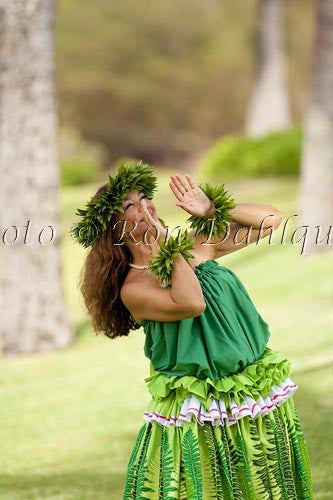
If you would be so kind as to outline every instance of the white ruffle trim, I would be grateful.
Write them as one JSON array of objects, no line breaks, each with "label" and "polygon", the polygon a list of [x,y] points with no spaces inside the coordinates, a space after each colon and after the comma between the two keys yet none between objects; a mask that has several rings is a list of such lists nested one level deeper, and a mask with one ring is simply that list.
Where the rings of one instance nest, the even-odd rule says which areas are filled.
[{"label": "white ruffle trim", "polygon": [[248,415],[255,419],[260,415],[264,416],[276,407],[281,405],[294,394],[298,387],[288,376],[279,386],[273,384],[269,395],[265,397],[261,397],[256,401],[247,395],[242,403],[239,407],[231,397],[231,401],[230,411],[228,414],[224,401],[214,399],[211,403],[207,414],[203,405],[194,395],[185,399],[182,404],[180,412],[178,417],[172,416],[168,418],[155,412],[154,413],[144,412],[144,420],[148,422],[155,421],[168,427],[172,424],[179,426],[183,426],[183,421],[191,421],[193,414],[200,425],[204,425],[204,421],[211,421],[213,425],[231,426],[238,420]]}]

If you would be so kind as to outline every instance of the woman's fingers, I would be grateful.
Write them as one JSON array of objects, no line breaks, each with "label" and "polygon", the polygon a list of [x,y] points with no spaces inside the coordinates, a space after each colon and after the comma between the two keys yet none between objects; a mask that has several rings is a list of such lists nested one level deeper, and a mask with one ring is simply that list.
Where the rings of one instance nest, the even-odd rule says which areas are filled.
[{"label": "woman's fingers", "polygon": [[145,202],[143,205],[144,215],[148,223],[155,226],[160,226],[160,222],[155,215],[156,214],[151,214],[148,209]]},{"label": "woman's fingers", "polygon": [[197,187],[190,175],[186,174],[185,173],[185,178],[183,178],[178,174],[174,174],[170,176],[172,180],[170,184],[170,186],[174,185],[175,187],[181,195],[183,195],[187,192],[197,188]]},{"label": "woman's fingers", "polygon": [[147,202],[144,198],[142,201],[143,210],[145,218],[149,220],[150,223],[152,219],[153,220],[151,215],[147,207]]},{"label": "woman's fingers", "polygon": [[180,175],[176,174],[177,179],[181,182],[186,191],[192,190],[191,189],[185,174],[185,179],[184,177],[183,179]]},{"label": "woman's fingers", "polygon": [[182,195],[175,185],[173,181],[170,181],[169,184],[170,187],[176,197],[179,201],[182,199]]},{"label": "woman's fingers", "polygon": [[180,178],[179,180],[179,176],[174,175],[169,176],[171,177],[173,181],[176,188],[182,196],[185,194],[186,190],[185,185],[184,187],[182,183]]},{"label": "woman's fingers", "polygon": [[195,183],[191,177],[189,177],[191,176],[186,174],[185,177],[186,177],[189,184],[190,188],[195,189],[197,187]]},{"label": "woman's fingers", "polygon": [[146,219],[150,224],[155,223],[156,223],[156,221],[149,212],[147,208],[144,207],[144,215]]}]

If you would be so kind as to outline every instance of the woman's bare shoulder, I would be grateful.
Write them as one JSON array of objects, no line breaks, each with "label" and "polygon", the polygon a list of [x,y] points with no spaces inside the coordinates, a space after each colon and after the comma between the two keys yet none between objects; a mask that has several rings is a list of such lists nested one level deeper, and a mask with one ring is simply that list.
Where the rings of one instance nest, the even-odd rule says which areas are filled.
[{"label": "woman's bare shoulder", "polygon": [[[159,321],[181,319],[187,318],[196,313],[198,309],[191,300],[191,306],[184,304],[179,304],[174,302],[171,296],[171,290],[160,284],[156,277],[152,276],[148,270],[138,270],[131,267],[120,290],[120,298],[137,322],[142,322],[141,318],[149,318],[158,319]],[[192,252],[195,257],[189,260],[189,264],[193,269],[200,263],[208,259],[199,254]]]},{"label": "woman's bare shoulder", "polygon": [[128,273],[122,285],[120,292],[120,297],[125,299],[128,292],[131,294],[145,291],[154,292],[162,287],[158,280],[150,274],[148,270],[143,271],[141,270],[136,270],[132,268]]},{"label": "woman's bare shoulder", "polygon": [[[136,268],[130,268],[128,273],[123,283],[123,286],[131,285],[135,286],[144,284],[148,286],[158,286],[159,284],[157,280],[150,274],[148,270],[144,271],[135,269]],[[200,263],[211,258],[204,253],[197,250],[195,251],[191,250],[191,252],[194,257],[188,260],[189,264],[193,269]]]}]

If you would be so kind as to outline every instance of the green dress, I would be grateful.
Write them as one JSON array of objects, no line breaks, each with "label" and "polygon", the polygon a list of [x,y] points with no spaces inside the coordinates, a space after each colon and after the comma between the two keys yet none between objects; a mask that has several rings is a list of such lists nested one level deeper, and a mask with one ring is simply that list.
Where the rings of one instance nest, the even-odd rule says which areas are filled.
[{"label": "green dress", "polygon": [[150,361],[150,376],[144,379],[152,397],[143,416],[145,421],[138,432],[127,468],[123,500],[151,499],[216,500],[274,500],[313,499],[310,456],[292,396],[298,387],[290,378],[290,362],[283,352],[271,349],[267,345],[270,336],[269,327],[257,310],[245,288],[236,274],[213,259],[208,259],[194,269],[203,291],[206,307],[201,315],[183,320],[164,322],[145,319],[142,323],[145,335],[144,353]]}]

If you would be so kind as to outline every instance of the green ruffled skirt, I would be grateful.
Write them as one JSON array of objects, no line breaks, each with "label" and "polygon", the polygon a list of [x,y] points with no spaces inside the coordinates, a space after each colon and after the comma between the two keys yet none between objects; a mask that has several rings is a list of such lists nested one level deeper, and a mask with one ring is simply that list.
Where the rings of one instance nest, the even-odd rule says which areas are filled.
[{"label": "green ruffled skirt", "polygon": [[290,362],[283,353],[266,347],[262,357],[239,373],[218,380],[200,379],[192,376],[168,377],[156,371],[150,364],[150,376],[145,380],[152,397],[144,414],[145,422],[139,430],[128,464],[123,495],[123,500],[165,499],[202,500],[276,500],[313,499],[310,458],[307,446],[292,396],[297,387],[290,379]]}]

